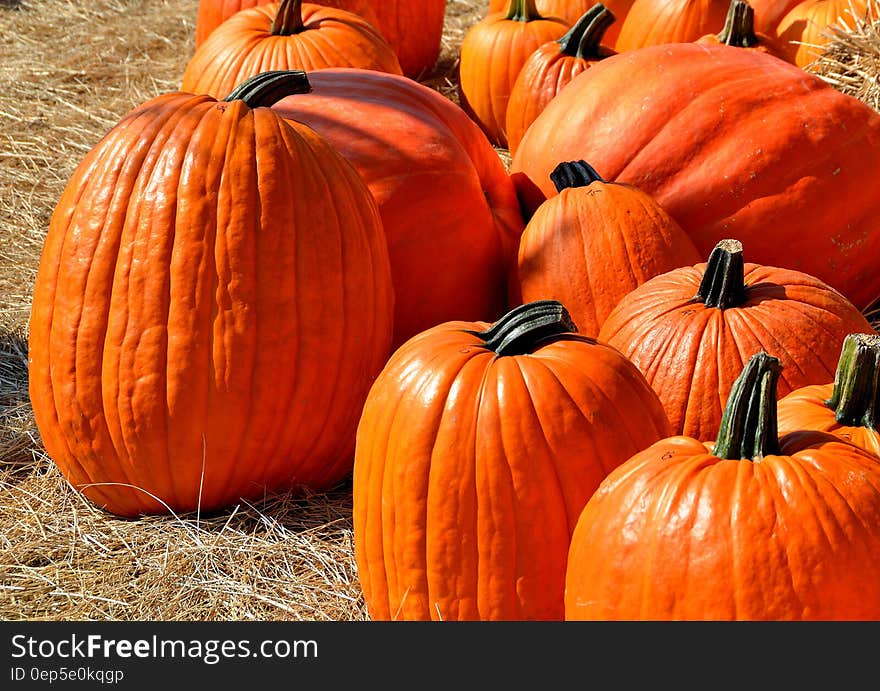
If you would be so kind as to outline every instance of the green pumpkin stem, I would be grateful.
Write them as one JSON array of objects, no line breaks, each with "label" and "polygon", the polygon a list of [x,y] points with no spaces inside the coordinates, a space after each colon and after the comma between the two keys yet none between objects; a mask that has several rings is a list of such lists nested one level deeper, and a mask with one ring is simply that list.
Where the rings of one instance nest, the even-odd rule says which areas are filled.
[{"label": "green pumpkin stem", "polygon": [[538,11],[536,5],[536,0],[511,0],[506,17],[507,20],[526,22],[542,19],[544,18]]},{"label": "green pumpkin stem", "polygon": [[615,15],[601,3],[596,3],[580,17],[576,23],[556,42],[560,45],[561,53],[582,59],[599,59],[603,57],[599,50],[606,31],[615,21]]},{"label": "green pumpkin stem", "polygon": [[733,385],[722,418],[718,435],[712,453],[719,458],[734,460],[759,460],[766,456],[780,453],[777,422],[777,383],[782,368],[778,359],[762,351],[752,356]]},{"label": "green pumpkin stem", "polygon": [[585,187],[594,182],[606,182],[596,170],[585,161],[581,160],[577,161],[564,162],[557,165],[550,175],[551,180],[554,184],[558,193],[561,193],[564,189]]},{"label": "green pumpkin stem", "polygon": [[754,30],[754,8],[745,0],[731,0],[724,26],[717,36],[718,40],[722,43],[730,46],[747,48],[756,45],[760,42]]},{"label": "green pumpkin stem", "polygon": [[510,311],[484,332],[471,331],[467,332],[484,339],[486,348],[495,352],[499,357],[524,354],[532,352],[542,343],[554,336],[577,332],[577,328],[567,310],[560,302],[553,300],[541,300],[519,306]]},{"label": "green pumpkin stem", "polygon": [[304,30],[305,28],[302,17],[302,0],[281,0],[277,12],[270,29],[270,34],[274,36],[288,36],[296,34]]},{"label": "green pumpkin stem", "polygon": [[697,293],[693,300],[702,302],[708,307],[723,309],[738,306],[746,301],[745,289],[743,251],[742,245],[738,240],[726,239],[718,242],[711,254]]},{"label": "green pumpkin stem", "polygon": [[880,334],[850,334],[845,338],[835,377],[832,394],[826,405],[834,411],[836,420],[844,426],[865,427],[875,431],[880,407]]},{"label": "green pumpkin stem", "polygon": [[298,70],[275,70],[263,72],[249,78],[240,84],[223,100],[229,102],[236,100],[243,100],[250,108],[265,107],[270,107],[286,96],[309,93],[312,89],[305,71]]}]

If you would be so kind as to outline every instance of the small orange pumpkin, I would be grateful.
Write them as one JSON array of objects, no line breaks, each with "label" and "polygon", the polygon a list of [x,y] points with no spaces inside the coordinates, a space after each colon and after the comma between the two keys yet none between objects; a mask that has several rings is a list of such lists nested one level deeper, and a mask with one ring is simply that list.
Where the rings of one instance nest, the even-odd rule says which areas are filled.
[{"label": "small orange pumpkin", "polygon": [[614,47],[619,52],[629,51],[654,45],[695,41],[706,34],[717,33],[722,30],[729,9],[729,0],[635,0],[626,16]]},{"label": "small orange pumpkin", "polygon": [[[576,23],[582,15],[596,5],[596,0],[536,0],[536,8],[541,15],[558,17],[571,24]],[[634,0],[606,0],[602,3],[618,20],[606,29],[604,39],[607,46],[613,46],[625,17]],[[488,11],[490,13],[504,11],[508,6],[508,0],[490,0]]]},{"label": "small orange pumpkin", "polygon": [[711,33],[697,39],[696,43],[713,45],[722,44],[759,52],[763,52],[785,60],[789,60],[789,52],[784,44],[772,35],[756,32],[754,22],[754,10],[747,0],[731,0],[725,24],[720,33]]},{"label": "small orange pumpkin", "polygon": [[868,10],[867,0],[803,0],[792,7],[783,17],[776,28],[775,32],[779,39],[787,48],[789,60],[800,67],[805,67],[821,55],[823,48],[831,38],[827,35],[829,27],[839,24],[841,20],[850,25],[857,19],[865,17]]}]

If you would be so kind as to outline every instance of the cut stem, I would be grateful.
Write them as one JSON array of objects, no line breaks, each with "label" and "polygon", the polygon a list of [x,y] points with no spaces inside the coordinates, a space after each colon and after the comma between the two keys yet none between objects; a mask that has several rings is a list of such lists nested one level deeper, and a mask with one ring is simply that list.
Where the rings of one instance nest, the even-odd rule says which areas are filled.
[{"label": "cut stem", "polygon": [[511,0],[506,18],[507,20],[527,22],[545,18],[538,12],[536,5],[536,0]]},{"label": "cut stem", "polygon": [[720,42],[730,46],[747,48],[761,43],[754,31],[754,8],[745,0],[731,0],[724,26],[717,37]]},{"label": "cut stem", "polygon": [[744,275],[743,247],[739,240],[725,239],[717,243],[708,260],[707,267],[701,281],[698,291],[693,300],[702,302],[708,307],[714,307],[724,309],[741,305],[746,301]]},{"label": "cut stem", "polygon": [[302,0],[281,0],[279,7],[270,29],[270,33],[274,36],[288,36],[296,34],[304,30],[305,28],[302,18]]},{"label": "cut stem", "polygon": [[577,328],[567,310],[560,302],[553,300],[544,300],[528,303],[514,308],[484,332],[471,331],[467,332],[482,338],[485,342],[485,347],[500,356],[520,355],[532,352],[540,345],[555,336],[566,334],[577,333]]},{"label": "cut stem", "polygon": [[551,172],[550,177],[556,188],[557,192],[561,193],[565,189],[583,187],[587,186],[594,182],[606,182],[596,170],[585,161],[581,160],[577,161],[564,162],[557,165],[555,169]]},{"label": "cut stem", "polygon": [[560,45],[561,53],[582,59],[600,59],[605,56],[599,50],[606,31],[615,22],[615,15],[601,3],[596,3],[580,17],[576,23],[556,42]]},{"label": "cut stem", "polygon": [[243,100],[250,108],[265,107],[270,107],[286,96],[309,93],[312,88],[305,72],[300,70],[275,70],[263,72],[249,78],[237,86],[223,101],[230,102],[236,100]]},{"label": "cut stem", "polygon": [[880,337],[876,334],[851,334],[845,337],[837,369],[832,394],[826,405],[834,411],[836,420],[842,425],[856,427],[865,427],[872,430],[876,429],[878,413],[880,406]]}]

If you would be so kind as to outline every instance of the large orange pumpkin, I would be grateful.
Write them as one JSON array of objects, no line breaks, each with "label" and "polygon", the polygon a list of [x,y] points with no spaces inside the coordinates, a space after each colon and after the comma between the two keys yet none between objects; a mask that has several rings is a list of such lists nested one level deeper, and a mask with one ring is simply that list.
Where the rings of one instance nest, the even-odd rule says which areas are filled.
[{"label": "large orange pumpkin", "polygon": [[288,124],[266,106],[267,95],[256,81],[244,84],[225,100],[179,92],[159,96],[132,110],[87,154],[72,175],[52,215],[34,290],[29,339],[30,398],[44,447],[69,481],[97,504],[118,515],[217,509],[236,501],[291,487],[328,488],[351,472],[356,424],[369,387],[390,353],[393,295],[387,251],[376,204],[356,171],[326,141],[304,125]]},{"label": "large orange pumpkin", "polygon": [[518,259],[518,277],[522,300],[557,299],[567,306],[582,334],[592,337],[598,336],[601,326],[620,300],[641,284],[662,273],[699,262],[699,255],[691,240],[674,220],[650,197],[633,186],[623,183],[608,183],[585,161],[560,164],[552,175],[559,194],[543,204],[526,226],[520,241]]},{"label": "large orange pumpkin", "polygon": [[880,457],[880,357],[880,337],[875,333],[850,335],[845,339],[837,369],[833,382],[804,387],[795,390],[779,401],[778,420],[780,434],[801,429],[819,430],[839,436]]},{"label": "large orange pumpkin", "polygon": [[[573,25],[588,11],[596,5],[596,0],[536,0],[536,8],[539,13],[545,16],[558,17]],[[605,32],[605,42],[609,47],[614,45],[621,26],[626,15],[634,0],[605,0],[602,4],[617,18],[616,22],[608,27]],[[509,0],[490,0],[488,9],[489,13],[505,11],[509,4]]]},{"label": "large orange pumpkin", "polygon": [[660,397],[676,433],[703,439],[714,439],[720,423],[723,405],[746,359],[757,350],[766,350],[785,365],[778,390],[781,396],[803,386],[828,382],[833,375],[843,342],[849,333],[872,331],[864,316],[844,297],[816,278],[790,269],[743,263],[742,245],[736,240],[724,240],[714,249],[707,263],[676,269],[649,280],[624,297],[604,322],[598,338],[619,349],[639,367]]},{"label": "large orange pumpkin", "polygon": [[358,429],[353,484],[355,558],[369,614],[375,620],[520,620],[562,619],[565,564],[572,529],[582,507],[610,469],[661,438],[669,427],[658,400],[636,368],[611,347],[578,335],[563,306],[551,300],[519,306],[494,324],[455,321],[418,334],[395,352],[370,391]]},{"label": "large orange pumpkin", "polygon": [[716,441],[678,436],[658,442],[612,471],[585,506],[573,534],[566,573],[565,614],[567,620],[873,620],[880,618],[880,465],[876,457],[838,438],[818,432],[796,432],[779,438],[775,421],[779,361],[760,352],[750,359],[727,401],[724,423]]},{"label": "large orange pumpkin", "polygon": [[560,38],[569,28],[569,24],[558,17],[545,17],[536,11],[535,0],[511,0],[508,11],[493,13],[471,26],[465,35],[460,49],[459,78],[459,96],[463,107],[480,126],[492,143],[501,147],[507,147],[506,124],[507,109],[512,89],[522,67],[533,52],[546,43]]},{"label": "large orange pumpkin", "polygon": [[831,26],[853,26],[855,20],[864,20],[867,16],[868,0],[803,0],[792,7],[780,21],[775,30],[781,42],[787,46],[789,59],[800,67],[805,67],[821,56],[824,47],[830,39],[828,33]]},{"label": "large orange pumpkin", "polygon": [[719,33],[724,25],[729,5],[729,0],[635,0],[628,12],[624,20],[614,47],[618,52],[629,51],[654,45],[694,41],[707,34]]},{"label": "large orange pumpkin", "polygon": [[880,277],[873,249],[880,246],[880,195],[866,193],[865,180],[872,180],[880,166],[880,114],[863,103],[832,88],[820,78],[774,57],[737,48],[686,43],[646,48],[609,57],[576,77],[542,112],[528,130],[512,160],[511,170],[528,215],[554,190],[548,174],[561,162],[586,159],[609,180],[632,183],[656,199],[686,230],[705,257],[722,238],[737,237],[748,247],[752,261],[799,270],[829,283],[861,309],[880,294]]},{"label": "large orange pumpkin", "polygon": [[327,138],[358,170],[378,203],[389,247],[396,297],[394,346],[423,330],[454,318],[489,321],[507,309],[507,279],[524,225],[514,187],[499,157],[476,125],[457,105],[434,90],[405,77],[352,69],[326,70],[310,72],[311,92],[283,98],[273,108],[285,118],[305,123]]},{"label": "large orange pumpkin", "polygon": [[219,99],[246,79],[262,72],[278,70],[312,70],[329,67],[352,67],[401,74],[399,62],[392,48],[371,24],[359,16],[349,12],[295,0],[282,0],[278,3],[242,10],[217,28],[191,58],[184,71],[181,90],[193,93],[207,94]]}]

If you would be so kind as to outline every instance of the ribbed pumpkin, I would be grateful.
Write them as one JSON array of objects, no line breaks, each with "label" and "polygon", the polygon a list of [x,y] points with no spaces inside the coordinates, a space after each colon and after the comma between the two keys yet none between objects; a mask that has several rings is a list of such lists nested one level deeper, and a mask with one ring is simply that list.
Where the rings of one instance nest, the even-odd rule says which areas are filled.
[{"label": "ribbed pumpkin", "polygon": [[405,75],[416,80],[434,68],[440,54],[446,10],[446,0],[370,0],[372,7],[377,19],[377,25],[396,52]]},{"label": "ribbed pumpkin", "polygon": [[733,383],[750,354],[762,349],[781,360],[784,368],[779,387],[780,396],[806,385],[825,383],[832,378],[844,339],[850,333],[872,331],[864,316],[840,294],[814,277],[789,269],[744,263],[741,242],[725,239],[717,244],[707,263],[676,269],[647,281],[623,298],[604,322],[598,338],[617,348],[638,366],[661,399],[676,433],[709,440],[717,434],[723,407]]},{"label": "ribbed pumpkin", "polygon": [[690,266],[700,261],[699,255],[692,242],[676,222],[650,197],[633,186],[623,183],[608,183],[584,161],[560,164],[552,175],[559,194],[541,206],[525,228],[519,246],[518,275],[522,300],[555,299],[565,304],[583,335],[597,337],[602,324],[621,299],[650,278],[682,266]]},{"label": "ribbed pumpkin", "polygon": [[729,5],[729,0],[635,0],[625,18],[614,46],[617,51],[624,52],[655,45],[694,41],[707,34],[720,32],[723,28]]},{"label": "ribbed pumpkin", "polygon": [[880,294],[880,276],[872,249],[880,245],[880,195],[865,193],[865,185],[880,168],[880,115],[863,103],[834,89],[818,77],[772,56],[731,47],[688,43],[653,47],[609,57],[575,78],[545,109],[526,132],[510,167],[528,215],[548,196],[556,194],[548,175],[561,161],[587,160],[609,180],[632,183],[653,197],[687,231],[704,257],[721,238],[736,237],[747,246],[752,261],[799,270],[832,285],[861,309]]},{"label": "ribbed pumpkin", "polygon": [[318,490],[333,485],[350,473],[357,418],[370,386],[390,353],[393,295],[387,251],[376,205],[356,171],[322,138],[304,125],[290,125],[264,105],[273,99],[257,82],[245,83],[224,101],[180,92],[161,95],[130,111],[85,157],[70,178],[51,218],[34,290],[29,339],[30,398],[44,447],[69,481],[95,503],[118,515],[210,510],[276,490],[305,486]]},{"label": "ribbed pumpkin", "polygon": [[842,21],[847,25],[852,26],[855,19],[863,19],[867,16],[868,0],[803,0],[792,7],[780,21],[776,29],[776,33],[783,44],[788,46],[789,59],[800,67],[805,67],[819,57],[829,40],[828,29]]},{"label": "ribbed pumpkin", "polygon": [[802,431],[779,438],[775,418],[779,361],[760,352],[750,359],[726,403],[725,420],[716,442],[680,436],[658,442],[612,471],[585,506],[573,535],[566,573],[565,612],[566,620],[768,620],[877,620],[880,616],[880,464],[874,456],[829,434]]},{"label": "ribbed pumpkin", "polygon": [[282,0],[278,3],[240,11],[218,27],[192,57],[185,69],[181,89],[193,93],[207,94],[219,99],[245,79],[266,71],[301,70],[307,71],[330,67],[352,67],[401,74],[399,62],[392,48],[371,24],[353,13],[295,0]]},{"label": "ribbed pumpkin", "polygon": [[[536,0],[536,8],[539,13],[545,16],[558,17],[573,25],[589,10],[597,5],[596,0]],[[605,36],[606,45],[613,46],[625,17],[634,0],[607,0],[602,3],[618,20],[606,29]],[[510,0],[490,0],[488,9],[489,13],[504,11],[508,6]]]},{"label": "ribbed pumpkin", "polygon": [[597,3],[578,20],[565,35],[540,47],[526,60],[512,88],[506,114],[506,131],[509,151],[514,152],[527,128],[556,94],[576,76],[604,58],[615,53],[603,43],[607,28],[615,22],[615,16],[601,3]]},{"label": "ribbed pumpkin", "polygon": [[614,349],[573,333],[576,328],[562,305],[551,300],[518,307],[493,324],[456,321],[439,325],[414,337],[395,352],[370,391],[358,429],[353,484],[354,547],[359,576],[370,617],[375,620],[511,620],[562,619],[565,565],[571,532],[581,509],[608,471],[634,453],[663,438],[669,426],[658,400],[636,368]]},{"label": "ribbed pumpkin", "polygon": [[880,357],[880,337],[875,333],[865,334],[851,334],[845,339],[834,380],[830,383],[803,387],[793,391],[778,402],[778,426],[781,434],[803,429],[827,432],[843,438],[880,457]]},{"label": "ribbed pumpkin", "polygon": [[723,44],[730,46],[766,53],[785,60],[789,60],[789,51],[775,36],[755,31],[754,8],[745,0],[731,0],[725,24],[721,31],[717,33],[711,33],[697,39],[696,43],[712,45]]},{"label": "ribbed pumpkin", "polygon": [[[273,4],[279,0],[199,0],[196,21],[195,45],[197,49],[217,26],[237,12],[257,6]],[[350,11],[361,16],[378,28],[378,22],[372,8],[372,0],[321,0],[318,4]]]},{"label": "ribbed pumpkin", "polygon": [[459,70],[459,95],[463,108],[478,123],[492,143],[501,147],[507,147],[506,114],[511,91],[522,67],[532,53],[547,42],[560,38],[570,28],[568,23],[556,17],[545,17],[536,11],[535,0],[511,0],[508,11],[493,13],[473,25],[466,33],[461,46]]},{"label": "ribbed pumpkin", "polygon": [[458,106],[432,89],[404,77],[353,69],[325,70],[309,73],[312,92],[281,99],[273,108],[285,118],[307,124],[326,138],[358,169],[378,204],[388,242],[396,295],[394,346],[425,329],[456,318],[490,321],[507,309],[508,272],[515,263],[516,252],[524,224],[513,184],[494,149],[473,121]]}]

